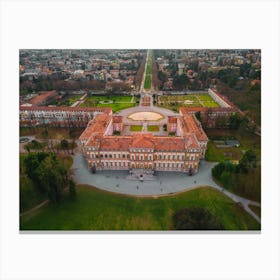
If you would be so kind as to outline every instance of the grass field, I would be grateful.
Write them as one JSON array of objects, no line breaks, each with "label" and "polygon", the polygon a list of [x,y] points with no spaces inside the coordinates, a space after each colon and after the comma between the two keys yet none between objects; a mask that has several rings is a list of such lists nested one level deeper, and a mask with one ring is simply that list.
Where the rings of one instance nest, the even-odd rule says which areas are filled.
[{"label": "grass field", "polygon": [[70,94],[65,96],[62,99],[58,100],[54,100],[54,101],[50,103],[50,105],[63,106],[70,106],[72,105],[77,101],[83,96],[82,94],[80,95],[71,94],[70,96]]},{"label": "grass field", "polygon": [[144,85],[144,89],[149,90],[151,87],[151,76],[150,75],[146,75]]},{"label": "grass field", "polygon": [[207,94],[202,93],[204,94],[197,94],[177,95],[164,95],[159,97],[158,100],[158,105],[165,108],[178,111],[180,107],[220,107],[218,103],[213,100],[212,97]]},{"label": "grass field", "polygon": [[239,161],[242,157],[243,154],[241,148],[234,147],[228,148],[217,148],[215,144],[211,141],[209,141],[207,145],[207,149],[206,151],[205,158],[207,161],[218,162],[224,161],[227,160],[237,160]]},{"label": "grass field", "polygon": [[152,125],[148,126],[147,130],[150,132],[158,132],[159,130],[159,126],[155,125]]},{"label": "grass field", "polygon": [[140,100],[139,99],[138,97],[127,96],[119,95],[112,95],[110,96],[103,95],[99,96],[91,96],[86,99],[85,102],[80,105],[82,107],[107,107],[112,108],[113,112],[117,112],[117,111],[136,106],[136,101]]},{"label": "grass field", "polygon": [[138,132],[142,131],[142,125],[131,125],[130,127],[130,131],[134,132]]},{"label": "grass field", "polygon": [[[256,154],[259,161],[261,160],[261,139],[260,137],[245,130],[240,128],[240,129],[236,130],[220,129],[206,129],[205,131],[207,135],[211,140],[216,139],[218,140],[227,139],[234,137],[236,139],[240,142],[240,146],[237,148],[229,148],[234,150],[239,151],[236,155],[237,158],[241,155],[242,151],[249,150],[247,149],[252,149]],[[221,154],[225,148],[217,149],[213,143],[209,142],[209,152],[210,152],[209,156],[210,156],[209,160],[212,161],[216,161],[214,157],[212,156],[220,157]]]},{"label": "grass field", "polygon": [[76,201],[71,201],[67,196],[59,206],[47,205],[30,214],[25,215],[20,218],[20,229],[23,230],[168,230],[172,229],[172,216],[174,212],[184,207],[194,207],[194,206],[206,208],[229,230],[259,230],[261,225],[235,203],[223,194],[211,188],[207,187],[193,190],[173,196],[158,198],[139,198],[109,193],[85,185],[77,187],[77,197]]},{"label": "grass field", "polygon": [[144,87],[144,89],[149,90],[151,87],[151,64],[152,62],[151,57],[152,56],[148,55],[147,60],[147,64],[145,76]]}]

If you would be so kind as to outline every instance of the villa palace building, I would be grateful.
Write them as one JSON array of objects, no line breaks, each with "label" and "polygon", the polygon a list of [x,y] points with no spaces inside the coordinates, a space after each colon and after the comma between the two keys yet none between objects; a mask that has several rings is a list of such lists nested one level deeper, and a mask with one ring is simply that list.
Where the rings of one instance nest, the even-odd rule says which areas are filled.
[{"label": "villa palace building", "polygon": [[99,114],[90,122],[85,130],[79,138],[82,151],[88,163],[88,167],[98,170],[111,170],[149,169],[156,171],[175,171],[196,173],[198,171],[200,159],[204,158],[205,152],[207,145],[208,139],[199,123],[193,115],[189,114],[177,116],[169,116],[167,126],[168,133],[172,133],[172,136],[156,136],[151,133],[144,132],[134,133],[130,135],[113,135],[117,132],[121,132],[123,127],[122,116],[115,116],[108,114]]},{"label": "villa palace building", "polygon": [[[86,159],[89,169],[100,170],[121,170],[144,169],[156,171],[175,171],[191,173],[196,173],[199,169],[200,160],[204,158],[207,145],[208,139],[200,123],[194,114],[199,111],[202,117],[209,111],[204,107],[181,107],[178,115],[169,111],[160,122],[161,127],[166,126],[165,133],[159,134],[147,131],[147,126],[148,122],[144,120],[141,122],[142,128],[142,132],[131,132],[127,133],[124,128],[131,120],[120,114],[114,115],[111,108],[88,107],[58,107],[36,106],[30,104],[30,106],[20,106],[20,126],[31,126],[44,125],[62,127],[85,127],[84,131],[80,137],[79,142],[81,150]],[[209,127],[215,126],[215,118],[223,116],[228,116],[237,111],[236,107],[216,91],[210,88],[209,93],[215,101],[219,103],[221,107],[211,109],[211,115]],[[154,110],[143,105],[137,110]]]}]

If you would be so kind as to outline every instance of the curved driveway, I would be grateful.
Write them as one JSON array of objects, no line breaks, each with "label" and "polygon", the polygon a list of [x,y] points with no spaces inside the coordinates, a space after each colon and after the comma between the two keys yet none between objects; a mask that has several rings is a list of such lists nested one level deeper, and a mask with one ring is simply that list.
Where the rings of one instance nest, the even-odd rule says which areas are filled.
[{"label": "curved driveway", "polygon": [[260,206],[260,203],[249,200],[234,194],[217,185],[212,179],[211,170],[216,163],[207,162],[202,160],[200,165],[200,169],[198,173],[192,176],[178,172],[158,172],[153,180],[141,182],[138,180],[128,180],[128,171],[99,171],[95,174],[92,174],[87,168],[86,162],[82,154],[78,153],[74,156],[73,168],[74,172],[74,178],[77,183],[91,185],[104,190],[112,192],[137,196],[155,196],[166,195],[189,190],[203,186],[210,186],[220,191],[237,203],[241,204],[245,210],[259,222],[260,222],[260,218],[249,208],[249,204]]}]

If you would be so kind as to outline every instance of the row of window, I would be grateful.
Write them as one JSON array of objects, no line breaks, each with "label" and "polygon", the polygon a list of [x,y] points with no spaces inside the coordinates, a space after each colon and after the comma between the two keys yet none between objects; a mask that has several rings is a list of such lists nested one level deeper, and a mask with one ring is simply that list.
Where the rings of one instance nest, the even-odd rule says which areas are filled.
[{"label": "row of window", "polygon": [[[131,155],[131,159],[132,161],[137,160],[135,161],[141,160],[139,161],[148,160],[150,161],[155,160],[184,160],[186,159],[184,155],[156,155],[155,154],[154,159],[152,155]],[[130,159],[130,155],[128,154],[100,154],[100,158],[122,159]],[[90,156],[91,159],[98,158],[99,158],[99,155],[97,154],[91,153]],[[197,159],[195,156],[191,156],[187,158],[188,160],[192,161]]]},{"label": "row of window", "polygon": [[183,164],[181,163],[156,163],[156,168],[182,168],[183,166]]},{"label": "row of window", "polygon": [[[156,165],[155,163],[155,168],[172,168],[181,169],[185,166],[181,163],[157,163]],[[128,162],[104,162],[103,165],[105,167],[128,167],[130,166]],[[192,168],[198,166],[195,164],[190,164],[185,167],[187,168]],[[149,168],[152,168],[152,164],[149,164]],[[135,166],[133,163],[131,167],[134,168]],[[145,165],[141,166],[144,167],[144,166]]]},{"label": "row of window", "polygon": [[169,160],[173,160],[171,159],[175,160],[177,159],[178,160],[184,160],[185,158],[185,156],[183,155],[168,155],[162,154],[164,155],[155,155],[155,159],[157,159],[162,160],[160,159],[166,160],[164,159]]},{"label": "row of window", "polygon": [[132,149],[129,151],[134,152],[144,152],[142,153],[149,152],[153,152],[153,149]]},{"label": "row of window", "polygon": [[[127,154],[100,154],[100,159],[101,158],[107,158],[122,159],[129,159],[130,157],[130,155],[129,154],[125,155]],[[95,154],[91,153],[90,156],[90,158],[99,158],[99,155],[97,154]]]},{"label": "row of window", "polygon": [[128,167],[129,165],[129,163],[127,162],[105,162],[103,163],[104,167]]}]

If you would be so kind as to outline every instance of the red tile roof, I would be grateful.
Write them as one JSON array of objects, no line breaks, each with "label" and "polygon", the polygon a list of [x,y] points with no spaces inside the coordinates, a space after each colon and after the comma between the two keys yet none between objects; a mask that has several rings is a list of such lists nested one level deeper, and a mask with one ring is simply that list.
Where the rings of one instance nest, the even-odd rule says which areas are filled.
[{"label": "red tile roof", "polygon": [[112,117],[106,114],[99,114],[101,115],[96,115],[94,119],[93,120],[89,122],[87,127],[82,134],[79,139],[82,140],[88,140],[93,134],[97,134],[102,135],[104,134],[107,127]]},{"label": "red tile roof", "polygon": [[207,141],[208,139],[207,135],[205,133],[201,127],[200,127],[195,118],[195,116],[189,114],[185,114],[181,119],[181,124],[184,135],[186,135],[186,136],[191,133],[195,134],[196,138],[197,136],[198,141]]},{"label": "red tile roof", "polygon": [[102,138],[101,143],[101,150],[103,150],[128,151],[129,147],[131,143],[132,139],[130,136],[106,136]]},{"label": "red tile roof", "polygon": [[154,137],[155,149],[157,151],[177,151],[184,152],[185,150],[185,142],[183,138],[181,137]]},{"label": "red tile roof", "polygon": [[145,134],[139,133],[141,134],[134,134],[133,136],[133,140],[131,146],[133,148],[154,148],[154,144],[152,140],[153,136],[152,134]]},{"label": "red tile roof", "polygon": [[198,148],[200,147],[196,137],[195,138],[194,134],[189,134],[187,140],[186,138],[187,142],[187,148]]}]

